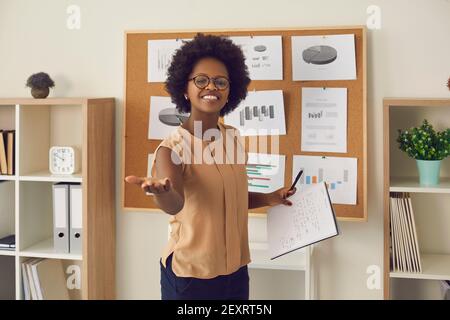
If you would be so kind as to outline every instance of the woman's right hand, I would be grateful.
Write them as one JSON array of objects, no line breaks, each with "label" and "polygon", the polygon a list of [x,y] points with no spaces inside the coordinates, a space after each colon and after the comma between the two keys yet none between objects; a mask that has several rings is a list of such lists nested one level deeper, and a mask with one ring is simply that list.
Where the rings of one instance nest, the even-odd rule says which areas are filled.
[{"label": "woman's right hand", "polygon": [[124,180],[128,183],[134,184],[141,187],[145,193],[161,194],[169,192],[172,188],[171,183],[169,178],[159,179],[148,177],[127,176]]}]

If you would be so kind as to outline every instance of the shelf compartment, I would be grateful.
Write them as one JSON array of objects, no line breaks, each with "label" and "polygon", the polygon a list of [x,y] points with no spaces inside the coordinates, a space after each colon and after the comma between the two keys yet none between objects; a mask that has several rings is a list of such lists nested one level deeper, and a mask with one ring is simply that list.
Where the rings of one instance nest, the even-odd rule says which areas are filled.
[{"label": "shelf compartment", "polygon": [[300,249],[275,259],[271,261],[270,257],[267,243],[257,243],[253,242],[255,243],[250,243],[250,254],[252,262],[248,266],[249,268],[258,269],[290,270],[305,271],[306,269],[306,254],[305,249]]},{"label": "shelf compartment", "polygon": [[[64,259],[56,258],[53,260],[61,260],[64,272],[70,300],[81,300],[82,296],[81,284],[82,282],[82,261],[76,260]],[[25,300],[24,283],[22,265],[23,263],[35,258],[33,255],[33,257],[27,256],[23,256],[19,258],[20,264],[18,269],[18,273],[20,289],[17,294],[17,300]],[[42,257],[37,257],[36,258],[41,258],[52,259],[54,258]]]},{"label": "shelf compartment", "polygon": [[390,292],[392,299],[399,300],[443,300],[443,293],[441,287],[441,280],[427,280],[423,279],[401,278],[394,278],[390,278],[391,284]]},{"label": "shelf compartment", "polygon": [[427,280],[450,280],[450,255],[425,254],[421,254],[422,264],[422,273],[398,272],[390,271],[390,277],[393,278],[422,279]]},{"label": "shelf compartment", "polygon": [[[391,176],[406,177],[413,175],[417,176],[418,172],[416,160],[411,158],[404,152],[399,149],[397,140],[398,134],[398,129],[406,130],[412,127],[419,127],[422,123],[423,119],[427,119],[433,126],[435,130],[439,131],[450,127],[450,104],[439,106],[431,106],[430,102],[427,106],[408,106],[408,102],[401,106],[391,106],[389,109],[389,165]],[[441,161],[441,177],[450,177],[450,162],[446,161]]]},{"label": "shelf compartment", "polygon": [[[15,181],[0,181],[0,238],[15,234]],[[0,255],[7,256],[11,256],[15,255],[14,250],[3,250],[0,247]]]},{"label": "shelf compartment", "polygon": [[[49,175],[49,149],[54,146],[71,146],[77,148],[81,154],[83,142],[83,134],[82,105],[21,105],[19,109],[19,127],[20,132],[19,139],[19,172],[20,176],[25,177],[41,172],[48,172],[45,176]],[[82,172],[82,167],[80,173]]]},{"label": "shelf compartment", "polygon": [[15,257],[5,256],[0,256],[0,272],[1,276],[0,289],[0,300],[14,300],[16,295],[15,282]]},{"label": "shelf compartment", "polygon": [[20,191],[19,207],[20,209],[19,215],[20,227],[19,256],[24,257],[49,258],[59,259],[82,260],[82,255],[78,253],[63,253],[55,252],[53,245],[53,182],[20,181],[19,187]]},{"label": "shelf compartment", "polygon": [[82,259],[82,254],[66,253],[59,253],[54,251],[53,246],[53,238],[48,238],[33,245],[19,252],[19,256],[24,257],[46,258],[66,260],[74,260],[81,261]]},{"label": "shelf compartment", "polygon": [[424,186],[419,184],[419,177],[391,177],[390,184],[390,192],[399,192],[422,193],[450,193],[450,178],[441,178],[439,185],[433,186]]},{"label": "shelf compartment", "polygon": [[20,231],[19,236],[19,246],[15,249],[21,251],[53,236],[53,213],[52,190],[53,183],[49,182],[37,182],[21,181],[19,184],[19,227]]}]

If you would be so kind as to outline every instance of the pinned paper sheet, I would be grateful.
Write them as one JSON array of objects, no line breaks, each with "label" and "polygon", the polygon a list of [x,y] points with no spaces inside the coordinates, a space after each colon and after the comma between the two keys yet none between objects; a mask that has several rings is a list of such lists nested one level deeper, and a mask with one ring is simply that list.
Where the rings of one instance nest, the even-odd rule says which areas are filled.
[{"label": "pinned paper sheet", "polygon": [[224,120],[225,124],[233,126],[239,130],[241,136],[255,136],[259,135],[263,136],[272,135],[285,135],[286,133],[284,106],[283,94],[281,90],[268,90],[264,91],[249,91],[246,99],[241,102],[238,107],[229,114],[225,116]]},{"label": "pinned paper sheet", "polygon": [[148,82],[165,82],[167,77],[167,71],[170,64],[175,51],[181,47],[185,41],[188,41],[192,39],[165,39],[161,40],[148,40],[148,64]]},{"label": "pinned paper sheet", "polygon": [[164,139],[169,136],[172,132],[176,130],[179,125],[188,118],[189,114],[181,113],[177,110],[175,104],[172,103],[170,97],[158,96],[152,96],[150,99],[149,118],[148,139]]},{"label": "pinned paper sheet", "polygon": [[293,156],[293,163],[292,182],[297,174],[300,170],[304,171],[297,186],[298,192],[309,186],[324,182],[327,185],[331,200],[333,204],[343,204],[356,205],[357,195],[357,158],[335,157],[303,156]]},{"label": "pinned paper sheet", "polygon": [[340,35],[308,36],[292,36],[292,51],[293,81],[316,80],[356,80],[355,38],[354,34],[344,34]]},{"label": "pinned paper sheet", "polygon": [[270,193],[284,186],[285,162],[285,155],[269,154],[248,153],[248,159],[246,168],[248,179],[248,191],[251,192]]},{"label": "pinned paper sheet", "polygon": [[236,45],[240,46],[245,56],[245,62],[249,71],[249,75],[252,80],[283,80],[282,51],[282,36],[255,36],[251,37],[247,36],[241,36],[239,37],[229,37]]},{"label": "pinned paper sheet", "polygon": [[347,88],[302,88],[302,119],[301,150],[313,152],[336,152],[347,153]]}]

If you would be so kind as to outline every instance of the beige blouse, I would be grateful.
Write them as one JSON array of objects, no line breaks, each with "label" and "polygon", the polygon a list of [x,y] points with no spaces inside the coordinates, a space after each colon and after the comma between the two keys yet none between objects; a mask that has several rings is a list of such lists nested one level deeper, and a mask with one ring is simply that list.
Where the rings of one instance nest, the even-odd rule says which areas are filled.
[{"label": "beige blouse", "polygon": [[163,140],[154,153],[154,162],[156,158],[156,154],[161,146],[170,148],[178,155],[181,162],[183,175],[185,204],[182,210],[170,218],[171,231],[169,241],[162,254],[162,263],[166,267],[166,259],[173,251],[172,268],[177,276],[209,279],[221,275],[231,274],[250,262],[250,257],[248,241],[248,185],[245,165],[248,157],[238,132],[235,128],[219,123],[221,135],[219,139],[209,142],[193,136],[190,132],[180,126],[167,138]]}]

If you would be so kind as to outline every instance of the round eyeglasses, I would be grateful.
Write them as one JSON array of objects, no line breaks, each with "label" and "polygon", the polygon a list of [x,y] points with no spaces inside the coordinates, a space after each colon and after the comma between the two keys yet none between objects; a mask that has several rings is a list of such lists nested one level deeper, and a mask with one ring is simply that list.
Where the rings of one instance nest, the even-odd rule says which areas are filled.
[{"label": "round eyeglasses", "polygon": [[219,90],[225,90],[229,87],[230,83],[230,81],[225,77],[220,76],[218,77],[211,78],[205,75],[198,75],[194,77],[187,80],[189,80],[189,81],[193,80],[196,87],[200,89],[204,89],[209,85],[210,81],[212,81],[215,87]]}]

